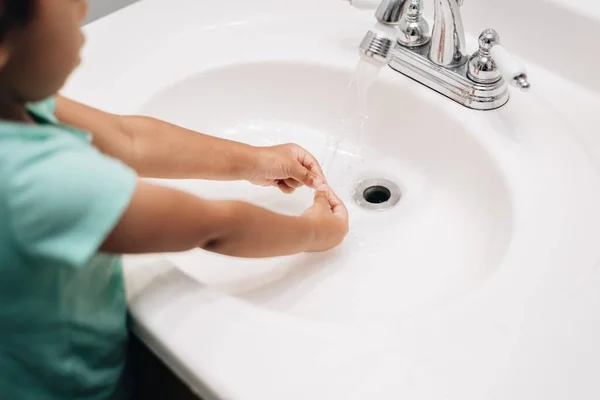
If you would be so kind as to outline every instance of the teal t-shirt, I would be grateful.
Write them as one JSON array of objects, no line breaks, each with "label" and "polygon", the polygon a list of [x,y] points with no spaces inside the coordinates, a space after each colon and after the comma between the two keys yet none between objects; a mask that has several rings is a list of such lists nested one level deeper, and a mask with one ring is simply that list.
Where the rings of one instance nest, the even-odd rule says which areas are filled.
[{"label": "teal t-shirt", "polygon": [[54,99],[29,105],[30,114],[39,122],[35,125],[0,121],[0,400],[119,399],[128,397],[125,372],[128,338],[125,294],[120,257],[99,253],[99,248],[128,206],[136,186],[136,174],[120,162],[104,155],[94,148],[87,133],[60,124],[54,116]]}]

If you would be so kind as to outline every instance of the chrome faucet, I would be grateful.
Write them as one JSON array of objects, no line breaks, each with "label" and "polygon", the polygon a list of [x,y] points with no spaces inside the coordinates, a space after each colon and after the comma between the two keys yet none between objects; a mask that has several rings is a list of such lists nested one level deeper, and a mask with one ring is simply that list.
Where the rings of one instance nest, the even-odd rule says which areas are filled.
[{"label": "chrome faucet", "polygon": [[[499,108],[507,103],[510,95],[508,87],[508,82],[525,92],[530,87],[524,67],[499,44],[499,35],[493,30],[489,29],[483,32],[479,39],[479,50],[470,56],[466,54],[465,35],[461,12],[462,0],[434,0],[434,18],[433,27],[430,34],[429,25],[422,15],[423,9],[423,0],[381,0],[375,14],[377,25],[367,33],[359,47],[361,58],[384,67],[386,63],[393,69],[411,78],[469,108],[480,110],[490,110]],[[346,0],[351,3],[357,0]]]},{"label": "chrome faucet", "polygon": [[[429,57],[431,61],[438,65],[447,67],[462,64],[466,62],[465,55],[466,48],[465,43],[465,33],[460,10],[463,0],[458,1],[456,0],[434,0],[435,11],[434,12],[434,22]],[[414,1],[410,2],[418,7],[421,4],[420,0]]]}]

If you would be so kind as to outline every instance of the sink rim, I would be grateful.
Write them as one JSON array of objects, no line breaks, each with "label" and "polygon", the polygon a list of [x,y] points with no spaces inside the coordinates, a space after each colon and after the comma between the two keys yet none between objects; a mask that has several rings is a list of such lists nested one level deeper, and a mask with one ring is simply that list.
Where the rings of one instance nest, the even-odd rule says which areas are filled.
[{"label": "sink rim", "polygon": [[[437,252],[416,256],[412,251],[413,246],[400,244],[396,248],[413,267],[395,270],[398,293],[408,292],[415,285],[404,284],[411,278],[424,288],[413,295],[397,295],[396,300],[403,303],[398,317],[415,312],[412,307],[433,307],[433,303],[452,301],[493,275],[510,243],[514,212],[509,189],[502,173],[487,151],[468,130],[442,109],[432,118],[427,119],[424,111],[433,109],[417,98],[411,98],[408,88],[384,84],[375,86],[371,97],[410,96],[403,102],[407,117],[402,119],[386,104],[376,106],[377,112],[369,113],[371,125],[367,130],[377,138],[377,151],[350,177],[352,182],[365,177],[387,177],[401,184],[409,202],[400,210],[384,217],[402,220],[415,228],[402,230],[403,223],[393,224],[388,236],[405,234],[409,242],[416,235],[423,238],[413,241],[414,246],[439,246]],[[279,128],[257,130],[257,138],[266,143],[253,142],[254,136],[245,139],[256,145],[295,141],[319,156],[316,147],[327,142],[328,126],[337,123],[336,113],[326,108],[339,99],[351,75],[348,70],[306,62],[257,61],[209,69],[195,75],[178,80],[154,95],[141,106],[142,113],[183,125],[189,128],[212,132],[229,139],[240,139],[235,131],[247,117],[273,107],[274,113],[264,119],[291,118],[284,127],[292,130],[296,124],[311,126],[316,132],[300,132],[294,137],[278,138]],[[341,303],[334,307],[335,313],[324,311],[339,301],[339,296],[327,296],[323,288],[345,278],[335,276],[318,280],[316,275],[303,277],[320,287],[305,292],[306,285],[298,285],[299,294],[289,295],[274,289],[284,287],[286,280],[291,289],[296,286],[287,276],[288,265],[301,262],[299,257],[265,263],[274,267],[263,275],[249,271],[244,275],[241,262],[212,257],[201,251],[194,251],[181,256],[174,255],[167,258],[190,276],[222,289],[233,296],[303,318],[328,318],[338,322],[342,317],[334,314],[349,313],[345,318],[369,318],[366,311],[350,311]],[[451,202],[446,214],[466,219],[460,231],[465,239],[450,245],[444,228],[436,224],[427,235],[409,214],[424,214],[426,224],[431,217],[427,202]],[[268,193],[263,189],[238,189],[238,184],[166,181],[165,183],[197,194],[221,197],[248,192],[249,199],[253,201],[258,193]],[[349,237],[364,235],[356,227],[369,228],[382,218],[371,213],[371,223],[365,222],[366,214],[356,211],[350,199],[350,188],[342,184],[343,192],[339,193],[349,204],[355,228]],[[221,268],[233,268],[230,282],[225,272],[193,272],[195,264],[224,263]],[[344,271],[357,264],[352,261],[365,256],[364,251],[357,249],[352,255],[331,263],[345,263]],[[195,94],[212,92],[218,93],[208,100],[200,96],[191,109],[187,109],[186,102],[194,98]],[[318,313],[307,311],[316,300],[317,295],[325,302]],[[341,179],[339,173],[329,177],[337,191]],[[456,224],[456,219],[438,215],[435,220]],[[263,272],[256,262],[245,262],[244,266]],[[371,257],[385,259],[379,246]],[[379,275],[372,273],[362,277],[377,282]],[[463,248],[468,252],[468,256],[458,255],[454,248]],[[243,102],[249,99],[260,106],[245,107]],[[394,124],[404,122],[399,132],[392,131]],[[493,245],[479,237],[496,237]],[[292,109],[294,113],[280,115],[279,111]],[[235,90],[246,82],[247,86],[239,93]],[[208,122],[196,123],[204,114]],[[359,290],[361,299],[368,297],[363,290]],[[386,151],[393,144],[399,151]],[[397,164],[391,159],[408,158]],[[313,114],[327,117],[325,123]],[[350,244],[346,243],[342,248],[350,252]],[[290,100],[288,93],[293,93],[297,99]],[[287,80],[288,72],[297,79]],[[220,114],[218,110],[228,108],[228,112]],[[506,216],[503,220],[497,220],[496,215]],[[293,311],[285,304],[294,303]],[[448,275],[447,283],[439,278]],[[349,238],[350,243],[362,240]],[[455,169],[457,158],[462,161]],[[269,208],[270,204],[256,203]],[[312,140],[317,134],[321,139]]]}]

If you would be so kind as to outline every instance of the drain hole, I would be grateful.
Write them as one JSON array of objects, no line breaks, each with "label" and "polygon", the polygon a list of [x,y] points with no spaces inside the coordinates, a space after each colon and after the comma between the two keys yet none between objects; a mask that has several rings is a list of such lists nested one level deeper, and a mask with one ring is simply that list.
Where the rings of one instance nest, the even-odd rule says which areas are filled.
[{"label": "drain hole", "polygon": [[375,186],[371,186],[364,190],[363,195],[364,199],[369,203],[374,204],[379,204],[387,202],[391,196],[391,191],[387,188],[383,186],[377,185]]},{"label": "drain hole", "polygon": [[382,211],[390,209],[396,205],[400,200],[402,194],[399,187],[393,182],[387,179],[379,178],[374,179],[368,179],[359,182],[353,193],[354,201],[362,208],[368,210],[375,210]]}]

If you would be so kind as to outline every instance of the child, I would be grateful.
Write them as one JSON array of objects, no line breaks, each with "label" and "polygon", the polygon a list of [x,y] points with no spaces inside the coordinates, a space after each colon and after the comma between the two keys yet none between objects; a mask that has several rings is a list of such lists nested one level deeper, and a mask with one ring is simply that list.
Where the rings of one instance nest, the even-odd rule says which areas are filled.
[{"label": "child", "polygon": [[[0,0],[0,399],[120,399],[129,397],[128,383],[124,376],[127,349],[126,306],[119,254],[181,251],[197,247],[222,254],[243,257],[267,257],[328,250],[340,244],[348,230],[348,217],[345,207],[326,184],[316,159],[296,144],[259,148],[196,133],[149,118],[110,115],[55,95],[79,61],[78,54],[83,41],[79,26],[87,11],[86,0]],[[225,180],[246,180],[259,185],[275,185],[287,194],[304,184],[317,190],[314,205],[299,217],[283,216],[239,201],[207,201],[182,192],[139,181],[138,175],[165,178],[187,178]]]}]

